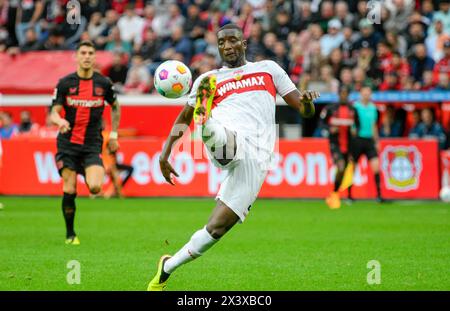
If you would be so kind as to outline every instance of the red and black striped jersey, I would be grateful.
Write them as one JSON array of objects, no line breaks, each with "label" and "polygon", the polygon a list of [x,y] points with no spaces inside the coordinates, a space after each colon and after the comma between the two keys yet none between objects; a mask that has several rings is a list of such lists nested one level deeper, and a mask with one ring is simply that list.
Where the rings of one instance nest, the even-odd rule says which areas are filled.
[{"label": "red and black striped jersey", "polygon": [[351,138],[351,126],[357,126],[358,122],[358,117],[356,111],[353,107],[348,104],[332,104],[332,105],[325,107],[321,112],[320,116],[322,120],[326,125],[328,129],[329,136],[330,142],[339,146],[341,151],[344,153],[348,152],[349,145]]},{"label": "red and black striped jersey", "polygon": [[90,79],[83,79],[75,72],[60,79],[54,91],[52,106],[57,105],[62,105],[65,112],[65,118],[70,124],[71,130],[64,134],[59,134],[57,140],[58,149],[64,149],[66,150],[94,152],[101,151],[102,143],[102,117],[105,104],[113,104],[116,99],[116,94],[114,90],[113,84],[109,78],[105,77],[96,71]]}]

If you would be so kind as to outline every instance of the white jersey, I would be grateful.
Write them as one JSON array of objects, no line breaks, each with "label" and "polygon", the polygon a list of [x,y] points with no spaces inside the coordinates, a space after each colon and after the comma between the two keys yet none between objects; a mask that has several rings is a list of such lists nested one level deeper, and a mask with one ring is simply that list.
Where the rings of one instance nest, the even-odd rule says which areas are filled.
[{"label": "white jersey", "polygon": [[276,98],[277,93],[282,97],[296,89],[296,87],[282,68],[275,61],[266,60],[258,62],[248,62],[243,66],[235,68],[224,67],[204,73],[195,80],[187,102],[190,106],[195,107],[197,89],[200,82],[205,76],[214,74],[217,78],[217,87],[210,116],[226,128],[245,138],[246,144],[246,156],[255,157],[267,170],[273,157],[273,153],[276,140],[275,112]]}]

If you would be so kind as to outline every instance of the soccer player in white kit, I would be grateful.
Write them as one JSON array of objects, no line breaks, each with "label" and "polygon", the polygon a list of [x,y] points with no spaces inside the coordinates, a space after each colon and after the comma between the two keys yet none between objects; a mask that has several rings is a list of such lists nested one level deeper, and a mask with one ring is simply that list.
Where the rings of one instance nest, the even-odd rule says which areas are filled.
[{"label": "soccer player in white kit", "polygon": [[164,290],[170,275],[180,266],[201,256],[238,222],[244,221],[261,188],[272,162],[276,138],[275,116],[276,94],[280,95],[288,105],[295,109],[306,118],[312,117],[315,112],[313,101],[320,96],[318,92],[310,91],[299,91],[282,68],[273,61],[247,62],[245,56],[247,42],[243,38],[242,30],[236,24],[226,24],[217,33],[218,49],[225,66],[201,75],[194,83],[186,105],[177,118],[160,156],[160,165],[161,171],[167,182],[174,185],[171,175],[179,176],[168,161],[173,145],[186,131],[193,119],[201,125],[202,135],[210,159],[216,166],[227,170],[228,174],[222,184],[216,197],[216,206],[211,215],[206,226],[194,233],[189,241],[173,256],[165,255],[160,258],[156,274],[148,285],[148,290],[153,291]]}]

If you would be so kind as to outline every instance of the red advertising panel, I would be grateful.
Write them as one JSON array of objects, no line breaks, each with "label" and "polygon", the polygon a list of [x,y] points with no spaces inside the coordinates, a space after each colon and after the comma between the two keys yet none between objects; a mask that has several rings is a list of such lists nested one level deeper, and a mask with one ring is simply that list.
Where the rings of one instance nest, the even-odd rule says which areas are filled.
[{"label": "red advertising panel", "polygon": [[[123,190],[124,194],[130,196],[215,196],[226,173],[214,167],[206,157],[202,142],[189,142],[178,148],[171,160],[180,177],[175,180],[175,187],[166,183],[160,172],[158,159],[164,140],[137,139],[129,140],[122,139],[120,151],[118,155],[120,160],[135,167],[132,178]],[[334,171],[329,152],[328,141],[323,139],[305,139],[296,141],[280,141],[276,154],[277,166],[269,172],[259,197],[302,198],[324,198],[332,188]],[[439,188],[438,167],[437,141],[386,140],[381,143],[380,165],[383,170],[382,179],[382,191],[385,198],[437,198]],[[61,182],[54,159],[56,148],[55,139],[41,140],[22,139],[18,140],[3,141],[3,164],[0,182],[0,190],[1,194],[32,195],[59,195],[61,191]],[[375,198],[375,188],[373,178],[367,159],[363,157],[356,167],[354,178],[354,187],[352,192],[355,198]],[[79,195],[87,195],[87,190],[80,175],[78,189]],[[110,183],[106,179],[105,188]]]}]

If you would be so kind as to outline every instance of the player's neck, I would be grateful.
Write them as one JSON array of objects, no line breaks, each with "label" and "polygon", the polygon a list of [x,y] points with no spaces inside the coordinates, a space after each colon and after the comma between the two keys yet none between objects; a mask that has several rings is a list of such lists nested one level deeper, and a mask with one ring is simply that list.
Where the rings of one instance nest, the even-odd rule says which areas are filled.
[{"label": "player's neck", "polygon": [[228,63],[225,63],[226,67],[231,68],[237,68],[245,65],[247,62],[245,58],[241,58],[243,59],[237,61],[237,62],[232,64]]},{"label": "player's neck", "polygon": [[77,75],[82,79],[89,79],[93,77],[94,72],[93,68],[87,69],[87,70],[80,68],[78,68],[77,71]]}]

